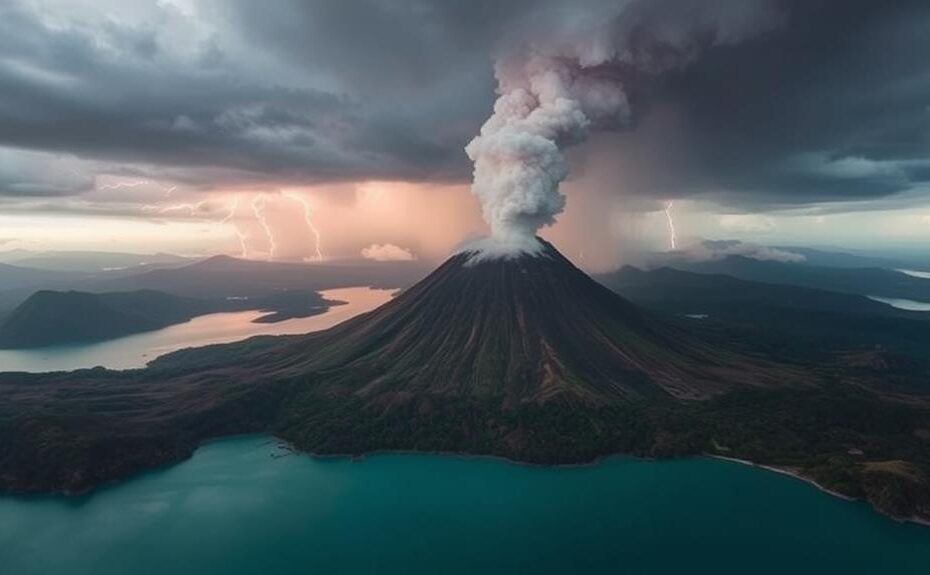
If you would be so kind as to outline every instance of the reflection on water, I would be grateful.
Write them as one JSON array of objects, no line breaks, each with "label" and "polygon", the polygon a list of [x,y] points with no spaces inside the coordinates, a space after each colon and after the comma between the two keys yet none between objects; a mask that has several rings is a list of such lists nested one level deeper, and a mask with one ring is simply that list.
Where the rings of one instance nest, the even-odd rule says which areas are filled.
[{"label": "reflection on water", "polygon": [[29,350],[0,350],[0,371],[18,371],[41,372],[70,370],[102,366],[113,369],[123,369],[143,367],[158,356],[184,348],[237,341],[256,335],[293,335],[326,329],[361,313],[371,310],[390,300],[392,291],[362,287],[321,291],[327,299],[345,301],[346,305],[333,306],[326,313],[306,318],[298,318],[270,324],[252,322],[265,313],[254,311],[211,314],[195,318],[188,322],[163,329],[92,344],[49,347]]},{"label": "reflection on water", "polygon": [[925,312],[930,311],[930,303],[906,299],[894,298],[887,298],[875,296],[868,296],[869,299],[890,305],[895,308],[910,311],[920,311]]},{"label": "reflection on water", "polygon": [[895,271],[914,277],[924,279],[930,279],[930,272],[904,269],[899,269]]}]

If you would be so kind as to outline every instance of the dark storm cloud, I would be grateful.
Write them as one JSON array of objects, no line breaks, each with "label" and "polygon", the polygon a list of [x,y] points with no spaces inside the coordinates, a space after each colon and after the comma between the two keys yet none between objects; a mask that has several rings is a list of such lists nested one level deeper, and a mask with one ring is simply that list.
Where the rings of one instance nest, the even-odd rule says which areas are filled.
[{"label": "dark storm cloud", "polygon": [[683,119],[683,146],[691,153],[690,170],[679,179],[682,188],[692,191],[723,190],[728,200],[749,206],[799,205],[813,202],[870,199],[905,191],[928,179],[930,160],[930,4],[920,1],[879,2],[855,0],[809,2],[799,0],[784,3],[787,21],[775,31],[737,46],[717,48],[688,68],[672,76],[646,96],[676,106]]},{"label": "dark storm cloud", "polygon": [[[215,15],[226,45],[244,43],[237,54],[226,53],[217,43],[206,43],[194,57],[178,58],[170,51],[169,40],[150,28],[110,22],[97,26],[52,27],[26,6],[14,3],[0,9],[0,146],[72,153],[91,159],[191,167],[220,166],[308,181],[371,177],[425,179],[463,178],[468,172],[462,148],[494,93],[489,56],[473,50],[457,61],[445,37],[425,33],[427,16],[409,22],[402,30],[386,33],[410,16],[399,9],[384,10],[384,19],[357,20],[363,24],[352,31],[336,26],[351,19],[350,14],[339,15],[336,2],[277,4],[253,14],[254,2],[239,6],[217,4]],[[258,57],[248,62],[248,54],[264,51],[293,61],[289,73],[253,75],[263,64]],[[329,33],[303,46],[295,42],[318,18]]]},{"label": "dark storm cloud", "polygon": [[[134,20],[93,13],[85,18],[58,17],[58,3],[43,9],[14,1],[0,6],[0,153],[0,196],[79,194],[93,185],[87,174],[61,168],[52,178],[16,155],[24,150],[77,156],[126,173],[162,174],[201,186],[248,178],[308,182],[370,178],[468,181],[471,168],[462,150],[490,112],[494,97],[493,57],[508,47],[532,41],[547,20],[564,21],[611,1],[558,2],[551,0],[489,1],[254,1],[199,3],[193,15],[145,4],[152,17]],[[649,197],[674,197],[704,193],[732,204],[757,207],[888,197],[930,180],[930,4],[921,1],[773,0],[783,17],[770,31],[733,45],[716,46],[686,67],[662,77],[632,76],[629,88],[634,120],[622,137],[596,139],[598,156],[637,157],[628,193]],[[698,10],[697,0],[637,0],[645,23],[667,11]],[[674,124],[649,120],[660,110],[678,118]]]}]

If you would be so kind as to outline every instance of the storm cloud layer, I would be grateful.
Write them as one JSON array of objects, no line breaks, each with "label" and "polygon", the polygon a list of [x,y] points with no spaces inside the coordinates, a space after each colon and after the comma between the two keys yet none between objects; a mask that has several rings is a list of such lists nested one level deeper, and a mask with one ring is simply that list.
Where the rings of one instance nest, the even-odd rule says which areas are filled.
[{"label": "storm cloud layer", "polygon": [[[709,4],[739,29],[743,18],[765,19],[761,31],[737,42],[709,42],[697,58],[660,76],[643,69],[622,71],[631,116],[610,136],[594,139],[578,153],[611,159],[634,150],[641,161],[626,165],[616,193],[653,198],[705,196],[727,205],[757,209],[829,202],[892,200],[920,193],[930,178],[930,8],[927,2],[848,0],[745,2],[733,0],[444,1],[208,1],[116,2],[12,0],[0,6],[0,195],[13,199],[80,195],[95,188],[95,176],[103,173],[164,180],[207,189],[236,181],[308,183],[373,179],[424,182],[468,182],[472,169],[463,148],[479,130],[495,100],[494,62],[507,53],[538,43],[556,21],[567,30],[608,9],[635,12],[628,31],[632,46],[662,46],[653,40],[674,32],[674,22],[697,15]],[[656,48],[647,55],[660,67],[666,54]],[[765,7],[747,14],[747,4]]]}]

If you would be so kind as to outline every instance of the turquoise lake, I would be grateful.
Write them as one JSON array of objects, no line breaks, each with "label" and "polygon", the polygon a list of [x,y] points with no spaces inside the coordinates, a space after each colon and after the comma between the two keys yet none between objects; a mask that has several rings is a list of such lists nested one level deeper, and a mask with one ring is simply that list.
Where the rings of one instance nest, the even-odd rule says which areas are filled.
[{"label": "turquoise lake", "polygon": [[49,574],[93,574],[434,573],[705,573],[722,574],[815,573],[926,574],[930,568],[930,528],[896,523],[871,511],[866,505],[834,499],[799,481],[734,463],[704,459],[655,462],[616,457],[590,467],[548,468],[517,465],[491,459],[425,455],[375,455],[358,461],[285,454],[270,437],[231,438],[206,445],[186,462],[146,474],[83,497],[0,498],[0,572],[4,575]]}]

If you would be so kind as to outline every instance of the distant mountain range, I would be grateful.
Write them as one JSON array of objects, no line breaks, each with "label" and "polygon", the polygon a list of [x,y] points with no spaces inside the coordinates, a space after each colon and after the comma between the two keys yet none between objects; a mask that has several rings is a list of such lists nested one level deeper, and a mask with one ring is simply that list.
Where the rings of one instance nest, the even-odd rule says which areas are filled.
[{"label": "distant mountain range", "polygon": [[775,246],[776,249],[804,256],[804,264],[817,266],[851,268],[880,268],[889,269],[914,268],[930,270],[930,254],[926,254],[922,258],[904,255],[900,256],[879,255],[864,253],[853,253],[828,249],[793,246]]},{"label": "distant mountain range", "polygon": [[147,254],[137,254],[114,252],[86,251],[45,251],[12,250],[0,253],[0,262],[25,267],[55,271],[79,272],[89,274],[110,271],[116,271],[140,267],[165,267],[186,265],[203,258],[192,258],[163,253]]},{"label": "distant mountain range", "polygon": [[842,293],[877,296],[930,302],[930,280],[911,276],[891,269],[864,267],[826,267],[807,263],[764,260],[738,255],[732,255],[706,261],[690,261],[686,258],[668,258],[664,266],[695,273],[724,275],[744,280],[781,285],[792,285]]},{"label": "distant mountain range", "polygon": [[601,283],[637,304],[659,311],[689,318],[693,322],[739,326],[746,330],[746,338],[756,344],[766,341],[788,353],[795,357],[804,356],[811,360],[823,360],[827,354],[843,349],[873,349],[877,346],[907,349],[917,357],[930,359],[930,313],[905,311],[872,300],[864,296],[782,284],[774,284],[742,280],[726,275],[696,273],[667,268],[645,271],[630,266],[614,272],[595,276]]},{"label": "distant mountain range", "polygon": [[32,268],[15,265],[0,263],[0,290],[21,290],[56,285],[63,282],[78,281],[88,276],[85,274],[76,274],[69,272],[56,271]]},{"label": "distant mountain range", "polygon": [[215,256],[208,259],[179,268],[154,270],[146,273],[118,278],[103,278],[93,283],[94,291],[153,289],[192,297],[264,296],[286,289],[300,289],[321,290],[361,286],[380,288],[396,288],[408,286],[424,276],[429,270],[428,264],[417,262],[394,262],[348,261],[307,264],[245,260],[226,256]]},{"label": "distant mountain range", "polygon": [[762,261],[771,260],[790,261],[801,265],[837,268],[880,268],[889,270],[908,269],[930,271],[930,255],[926,252],[909,252],[903,251],[888,253],[881,252],[845,251],[838,249],[804,247],[800,246],[768,246],[733,240],[704,240],[699,243],[669,252],[655,252],[645,255],[641,263],[645,268],[676,267],[681,263],[723,260],[726,256],[742,256]]}]

